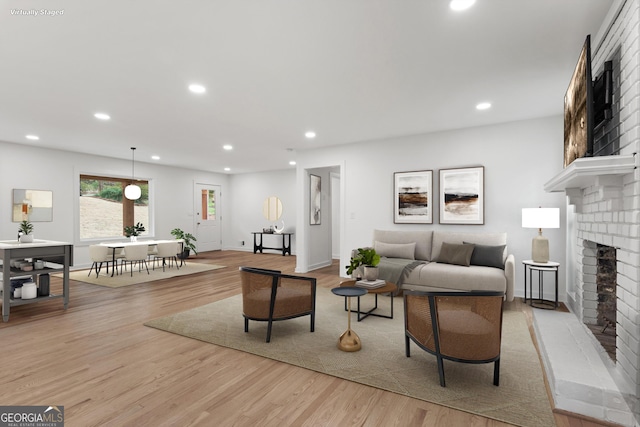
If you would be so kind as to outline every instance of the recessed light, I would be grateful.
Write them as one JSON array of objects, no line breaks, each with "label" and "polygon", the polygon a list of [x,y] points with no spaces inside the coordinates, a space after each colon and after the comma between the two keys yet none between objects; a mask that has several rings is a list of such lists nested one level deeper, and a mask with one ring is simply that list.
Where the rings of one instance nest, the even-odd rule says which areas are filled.
[{"label": "recessed light", "polygon": [[316,133],[313,131],[308,131],[305,133],[305,137],[308,139],[312,139],[316,137]]},{"label": "recessed light", "polygon": [[108,114],[99,112],[94,114],[94,117],[101,120],[110,120],[111,117]]},{"label": "recessed light", "polygon": [[160,156],[156,155],[153,155],[152,154],[151,159],[156,160],[160,160]]},{"label": "recessed light", "polygon": [[228,151],[233,149],[233,146],[229,144],[225,144],[224,146],[223,144],[223,149]]},{"label": "recessed light", "polygon": [[471,7],[475,2],[475,0],[451,0],[450,4],[450,8],[455,11],[462,11],[467,9]]},{"label": "recessed light", "polygon": [[201,94],[206,92],[206,88],[202,85],[198,84],[192,84],[188,87],[190,91],[194,93]]},{"label": "recessed light", "polygon": [[34,135],[30,134],[25,136],[27,139],[36,141],[40,139],[37,135]]},{"label": "recessed light", "polygon": [[482,102],[476,105],[476,109],[481,110],[486,110],[490,108],[491,107],[491,103],[487,102]]},{"label": "recessed light", "polygon": [[293,165],[292,166],[297,164],[296,161],[291,161],[290,160],[289,165]]},{"label": "recessed light", "polygon": [[229,171],[232,169],[228,167],[226,167],[225,166],[224,171]]}]

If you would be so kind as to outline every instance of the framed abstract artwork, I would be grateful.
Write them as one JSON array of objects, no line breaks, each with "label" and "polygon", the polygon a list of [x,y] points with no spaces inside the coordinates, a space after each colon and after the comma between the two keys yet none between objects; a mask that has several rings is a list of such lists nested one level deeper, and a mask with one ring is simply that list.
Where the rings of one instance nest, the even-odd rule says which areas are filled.
[{"label": "framed abstract artwork", "polygon": [[440,209],[439,220],[440,224],[484,224],[484,166],[476,167],[453,169],[443,169],[439,171],[440,175],[439,179],[440,191]]},{"label": "framed abstract artwork", "polygon": [[32,222],[49,222],[53,221],[53,195],[52,191],[46,190],[18,189],[13,189],[12,222],[20,222],[24,220]]},{"label": "framed abstract artwork", "polygon": [[394,223],[424,223],[429,224],[433,223],[433,199],[432,195],[433,189],[433,171],[429,170],[423,171],[399,172],[394,173]]},{"label": "framed abstract artwork", "polygon": [[321,225],[321,177],[316,175],[310,174],[310,225]]}]

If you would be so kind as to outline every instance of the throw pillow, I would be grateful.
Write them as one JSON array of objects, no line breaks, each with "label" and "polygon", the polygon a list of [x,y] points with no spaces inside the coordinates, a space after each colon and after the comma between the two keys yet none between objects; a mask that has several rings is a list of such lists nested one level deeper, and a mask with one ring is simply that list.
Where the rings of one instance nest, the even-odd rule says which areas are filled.
[{"label": "throw pillow", "polygon": [[455,244],[444,242],[443,241],[439,257],[436,262],[466,266],[470,266],[470,261],[474,248],[475,244]]},{"label": "throw pillow", "polygon": [[493,267],[497,268],[504,269],[503,255],[506,245],[492,246],[475,244],[475,247],[469,264],[473,265]]},{"label": "throw pillow", "polygon": [[374,241],[374,248],[378,254],[382,257],[395,258],[400,258],[414,260],[415,258],[415,247],[416,243],[396,244]]}]

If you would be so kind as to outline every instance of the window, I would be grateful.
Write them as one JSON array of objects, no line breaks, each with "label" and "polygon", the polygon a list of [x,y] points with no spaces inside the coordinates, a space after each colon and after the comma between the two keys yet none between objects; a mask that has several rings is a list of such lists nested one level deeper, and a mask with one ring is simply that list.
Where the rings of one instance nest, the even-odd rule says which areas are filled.
[{"label": "window", "polygon": [[134,202],[123,197],[123,191],[125,186],[131,183],[130,179],[84,175],[80,175],[79,215],[80,231],[79,235],[81,240],[88,239],[115,238],[124,236],[124,226],[133,225],[139,222],[143,224],[147,230],[141,235],[148,235],[150,230],[149,209],[149,181],[140,180],[135,182],[142,190],[142,197]]},{"label": "window", "polygon": [[202,217],[203,220],[216,220],[216,208],[215,191],[211,190],[203,189],[202,191],[201,189]]}]

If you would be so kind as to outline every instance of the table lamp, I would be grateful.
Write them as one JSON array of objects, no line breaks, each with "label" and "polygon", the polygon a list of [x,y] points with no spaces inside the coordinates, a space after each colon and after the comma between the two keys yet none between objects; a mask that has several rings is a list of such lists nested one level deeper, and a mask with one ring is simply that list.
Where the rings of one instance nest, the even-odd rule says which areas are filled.
[{"label": "table lamp", "polygon": [[559,208],[522,208],[522,228],[538,228],[538,235],[533,238],[532,243],[532,260],[537,263],[547,263],[549,260],[549,243],[547,238],[542,235],[542,228],[559,228]]}]

